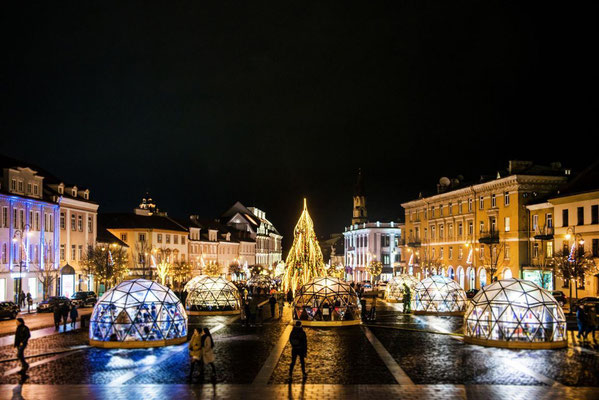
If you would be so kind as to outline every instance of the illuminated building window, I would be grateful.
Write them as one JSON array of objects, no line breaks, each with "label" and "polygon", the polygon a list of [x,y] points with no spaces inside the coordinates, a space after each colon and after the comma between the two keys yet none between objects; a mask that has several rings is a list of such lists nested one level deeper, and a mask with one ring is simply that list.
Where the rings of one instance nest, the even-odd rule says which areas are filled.
[{"label": "illuminated building window", "polygon": [[510,197],[509,192],[506,191],[504,194],[504,204],[505,206],[509,206],[510,202]]}]

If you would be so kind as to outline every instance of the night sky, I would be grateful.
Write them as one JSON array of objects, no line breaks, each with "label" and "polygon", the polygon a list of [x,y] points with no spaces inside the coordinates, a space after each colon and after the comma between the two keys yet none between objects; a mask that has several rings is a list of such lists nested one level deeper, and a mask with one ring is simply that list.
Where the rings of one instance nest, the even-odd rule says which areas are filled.
[{"label": "night sky", "polygon": [[303,196],[307,196],[319,236],[342,230],[350,223],[353,185],[358,167],[364,170],[370,219],[395,219],[403,214],[400,203],[435,188],[439,177],[461,174],[470,179],[505,167],[508,159],[531,159],[541,162],[559,161],[578,170],[597,158],[597,113],[598,107],[597,2],[526,2],[401,1],[324,4],[300,2],[196,2],[154,5],[150,2],[83,2],[72,8],[53,1],[16,9],[2,8],[2,42],[0,124],[3,154],[37,163],[69,182],[90,188],[102,211],[130,211],[148,190],[161,208],[178,217],[193,213],[215,218],[237,200],[261,208],[285,236],[284,247],[290,246],[293,227],[299,215]]}]

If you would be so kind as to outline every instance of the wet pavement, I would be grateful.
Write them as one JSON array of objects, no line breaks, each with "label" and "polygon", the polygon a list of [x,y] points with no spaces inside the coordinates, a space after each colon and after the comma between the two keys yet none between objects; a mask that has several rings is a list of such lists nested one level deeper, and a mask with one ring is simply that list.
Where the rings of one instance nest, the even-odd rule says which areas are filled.
[{"label": "wet pavement", "polygon": [[[364,327],[356,326],[336,328],[305,328],[309,344],[307,363],[308,378],[302,386],[300,364],[296,365],[292,386],[286,386],[291,352],[289,343],[277,345],[288,322],[268,319],[261,327],[247,327],[235,316],[199,316],[190,318],[189,333],[196,327],[209,327],[214,330],[216,365],[218,373],[216,388],[209,385],[187,385],[189,366],[187,344],[155,349],[100,349],[89,347],[87,331],[79,330],[32,339],[26,353],[32,366],[26,385],[19,389],[25,392],[40,385],[82,385],[72,387],[87,393],[91,398],[108,396],[111,388],[136,388],[160,393],[160,388],[192,398],[199,393],[235,398],[243,388],[252,393],[263,393],[266,398],[274,398],[281,393],[294,397],[327,396],[334,398],[342,395],[350,397],[378,391],[406,399],[429,390],[439,398],[476,398],[473,394],[502,398],[499,394],[525,398],[537,398],[536,394],[571,397],[599,398],[599,353],[592,347],[573,342],[567,349],[551,350],[519,350],[490,348],[466,344],[461,339],[462,317],[411,316],[400,313],[396,306],[379,302],[377,320],[366,324],[384,349],[388,359],[366,338]],[[20,382],[14,348],[9,345],[0,347],[0,394]],[[252,384],[274,348],[283,350],[265,386]],[[415,385],[400,386],[390,371],[389,360],[397,365]],[[587,387],[593,389],[565,392],[568,387]],[[423,388],[420,392],[409,391],[407,387]],[[255,391],[262,386],[271,387],[265,392]],[[398,387],[404,388],[402,392],[393,392]],[[296,390],[303,386],[304,392]],[[514,390],[515,385],[523,390]]]}]

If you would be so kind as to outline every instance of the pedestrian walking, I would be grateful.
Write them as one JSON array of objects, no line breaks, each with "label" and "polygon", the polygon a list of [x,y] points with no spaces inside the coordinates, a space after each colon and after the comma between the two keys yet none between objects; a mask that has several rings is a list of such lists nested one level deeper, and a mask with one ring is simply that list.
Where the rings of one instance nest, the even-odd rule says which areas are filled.
[{"label": "pedestrian walking", "polygon": [[188,348],[191,361],[189,379],[190,383],[193,379],[193,375],[196,365],[200,371],[203,371],[202,357],[201,336],[200,329],[195,328],[191,339]]},{"label": "pedestrian walking", "polygon": [[291,305],[293,302],[293,298],[294,298],[292,290],[289,290],[287,293],[287,302]]},{"label": "pedestrian walking", "polygon": [[61,310],[59,305],[57,304],[55,304],[53,308],[53,315],[54,319],[55,331],[59,331],[60,324],[61,320]]},{"label": "pedestrian walking", "polygon": [[274,295],[274,293],[271,293],[269,300],[270,309],[271,313],[271,318],[275,319],[275,308],[277,301]]},{"label": "pedestrian walking", "polygon": [[598,320],[597,311],[595,305],[589,305],[587,312],[587,320],[588,320],[585,331],[585,339],[587,338],[589,333],[591,333],[591,337],[594,343],[597,344],[595,337],[595,332],[597,328]]},{"label": "pedestrian walking", "polygon": [[63,303],[63,305],[61,307],[61,313],[63,324],[63,332],[66,332],[69,313],[70,308],[68,304],[69,303]]},{"label": "pedestrian walking", "polygon": [[209,330],[206,326],[203,330],[203,334],[201,338],[202,358],[203,363],[201,366],[201,370],[200,379],[203,380],[204,374],[204,367],[206,364],[210,365],[212,370],[212,374],[211,378],[212,382],[216,382],[216,370],[214,362],[215,362],[215,356],[213,350],[214,346],[214,342]]},{"label": "pedestrian walking", "polygon": [[29,366],[25,359],[24,351],[27,346],[30,335],[30,330],[25,324],[23,318],[16,318],[17,328],[15,334],[15,341],[14,345],[17,350],[17,357],[21,364],[22,369],[18,372],[23,376],[25,376]]},{"label": "pedestrian walking", "polygon": [[28,292],[26,297],[28,308],[28,313],[32,312],[31,311],[31,308],[33,304],[33,300],[30,292]]},{"label": "pedestrian walking", "polygon": [[585,338],[586,322],[587,324],[586,317],[587,317],[584,308],[581,306],[577,306],[577,312],[576,312],[578,331],[577,338],[580,339],[584,340]]},{"label": "pedestrian walking", "polygon": [[70,311],[71,327],[73,329],[75,329],[76,321],[78,317],[78,312],[77,307],[74,303],[71,307]]},{"label": "pedestrian walking", "polygon": [[22,310],[25,306],[25,302],[26,298],[24,291],[21,291],[19,295],[19,306]]},{"label": "pedestrian walking", "polygon": [[299,356],[303,376],[305,380],[307,374],[305,368],[305,358],[307,354],[307,338],[300,321],[296,321],[295,325],[292,330],[289,337],[289,341],[291,345],[292,349],[291,362],[290,364],[289,377],[291,380],[293,374],[293,370],[297,359]]},{"label": "pedestrian walking", "polygon": [[406,313],[411,313],[411,291],[409,287],[404,282],[403,287],[404,285],[403,298],[403,312]]}]

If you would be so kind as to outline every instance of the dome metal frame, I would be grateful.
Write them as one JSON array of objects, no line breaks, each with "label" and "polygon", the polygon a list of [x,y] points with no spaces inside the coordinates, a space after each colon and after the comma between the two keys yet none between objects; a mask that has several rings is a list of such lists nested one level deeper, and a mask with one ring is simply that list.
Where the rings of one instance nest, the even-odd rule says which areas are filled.
[{"label": "dome metal frame", "polygon": [[465,291],[461,287],[456,281],[441,275],[433,275],[419,282],[414,289],[414,314],[449,315],[463,315],[465,311],[468,301]]},{"label": "dome metal frame", "polygon": [[237,287],[231,282],[221,277],[209,276],[202,275],[195,277],[186,284],[184,289],[187,293],[186,304],[186,310],[189,315],[218,315],[239,314],[241,307],[241,296]]},{"label": "dome metal frame", "polygon": [[268,275],[260,274],[256,274],[252,276],[249,279],[246,283],[247,286],[253,286],[257,287],[270,289],[276,285],[275,281]]},{"label": "dome metal frame", "polygon": [[115,287],[105,292],[95,305],[91,315],[89,331],[90,342],[92,346],[108,348],[135,348],[158,347],[186,342],[188,326],[187,315],[182,303],[170,289],[156,282],[143,279],[135,279],[121,282]]},{"label": "dome metal frame", "polygon": [[295,298],[293,304],[293,316],[294,320],[300,320],[304,326],[336,326],[359,325],[361,322],[361,305],[356,291],[346,282],[334,277],[317,277],[304,284],[299,290],[298,294]]},{"label": "dome metal frame", "polygon": [[498,347],[537,349],[542,348],[559,348],[568,346],[567,336],[566,319],[562,308],[549,291],[530,281],[514,278],[510,278],[497,281],[485,286],[475,295],[464,316],[464,341],[470,343]]},{"label": "dome metal frame", "polygon": [[408,286],[413,294],[415,286],[419,283],[417,278],[411,275],[407,274],[401,274],[394,277],[389,281],[385,290],[385,300],[388,302],[397,302],[403,300],[404,290],[404,283]]}]

